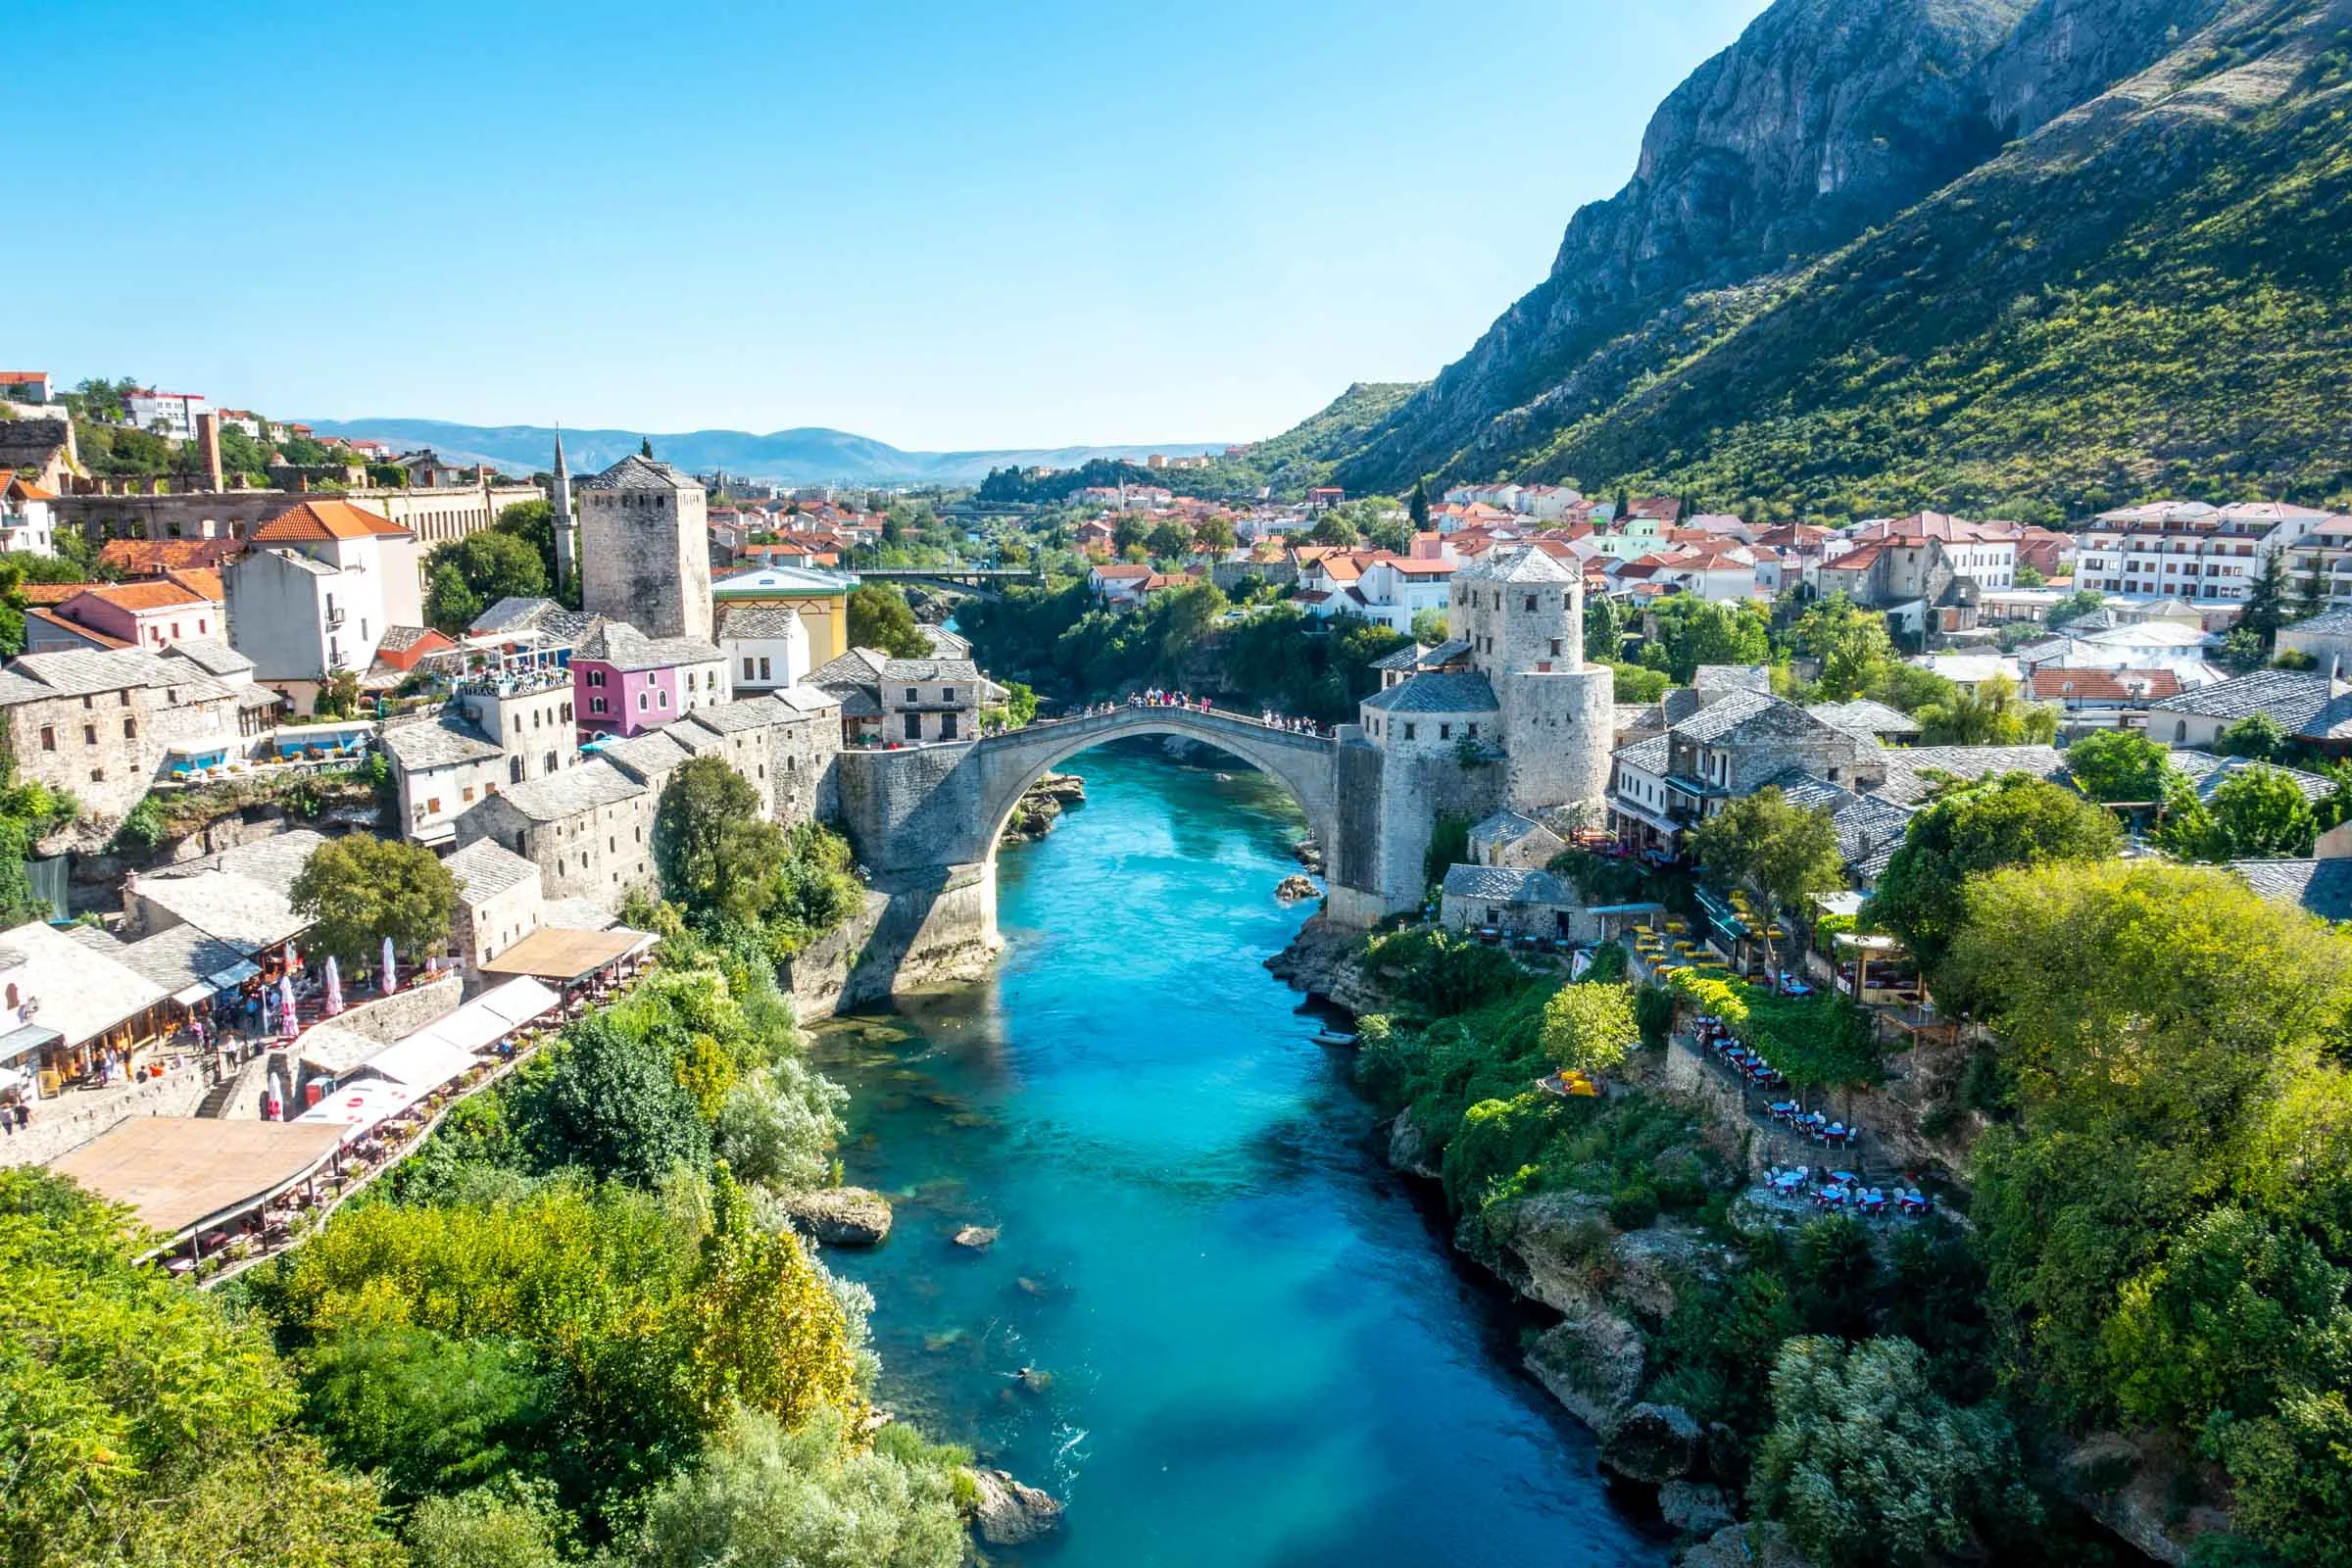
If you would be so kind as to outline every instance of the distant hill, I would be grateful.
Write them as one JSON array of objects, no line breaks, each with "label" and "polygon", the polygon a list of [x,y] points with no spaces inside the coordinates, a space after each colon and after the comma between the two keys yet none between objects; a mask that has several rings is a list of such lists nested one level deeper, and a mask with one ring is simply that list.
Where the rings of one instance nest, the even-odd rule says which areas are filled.
[{"label": "distant hill", "polygon": [[[806,427],[760,434],[723,428],[668,433],[608,428],[564,429],[567,463],[575,473],[595,471],[636,451],[649,435],[658,457],[696,473],[722,469],[731,474],[776,482],[895,485],[977,483],[993,467],[1075,467],[1097,458],[1142,460],[1154,452],[1172,457],[1223,452],[1226,442],[954,452],[909,452],[870,438],[822,427]],[[407,449],[430,447],[451,463],[492,465],[519,474],[545,469],[551,464],[555,429],[529,425],[484,426],[428,419],[389,417],[308,421],[318,433],[373,438]]]},{"label": "distant hill", "polygon": [[1469,352],[1371,429],[1326,445],[1297,431],[1349,490],[1402,491],[1420,477],[1574,480],[1592,492],[1657,487],[1732,509],[1756,496],[1833,514],[2001,507],[2055,519],[2151,494],[2222,499],[2265,493],[2317,504],[2352,491],[2352,0],[1777,0],[1733,46],[1698,68],[1655,113],[1630,183],[1574,215],[1549,276],[1503,314]]}]

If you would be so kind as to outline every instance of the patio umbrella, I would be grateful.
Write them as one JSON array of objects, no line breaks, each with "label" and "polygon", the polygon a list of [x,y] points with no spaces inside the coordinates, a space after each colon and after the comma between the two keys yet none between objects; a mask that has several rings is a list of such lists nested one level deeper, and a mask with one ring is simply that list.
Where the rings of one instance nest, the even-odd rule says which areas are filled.
[{"label": "patio umbrella", "polygon": [[284,1037],[293,1038],[299,1031],[299,1025],[291,972],[281,976],[279,989],[280,1026]]},{"label": "patio umbrella", "polygon": [[385,995],[391,994],[397,987],[396,958],[392,937],[386,936],[382,942],[379,989]]},{"label": "patio umbrella", "polygon": [[338,964],[334,956],[330,956],[326,960],[324,978],[324,995],[322,1011],[325,1016],[334,1016],[344,1008]]}]

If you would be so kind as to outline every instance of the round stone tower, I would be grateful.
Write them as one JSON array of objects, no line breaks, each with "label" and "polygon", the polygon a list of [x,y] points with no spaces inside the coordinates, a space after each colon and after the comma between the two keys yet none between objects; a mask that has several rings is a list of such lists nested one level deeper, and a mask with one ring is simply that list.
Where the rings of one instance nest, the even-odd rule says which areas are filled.
[{"label": "round stone tower", "polygon": [[1613,671],[1585,664],[1583,643],[1583,579],[1580,564],[1555,558],[1535,545],[1498,546],[1454,576],[1449,611],[1450,634],[1467,643],[1473,667],[1488,677],[1496,697],[1507,762],[1509,806],[1523,812],[1600,800],[1606,789],[1614,728]]}]

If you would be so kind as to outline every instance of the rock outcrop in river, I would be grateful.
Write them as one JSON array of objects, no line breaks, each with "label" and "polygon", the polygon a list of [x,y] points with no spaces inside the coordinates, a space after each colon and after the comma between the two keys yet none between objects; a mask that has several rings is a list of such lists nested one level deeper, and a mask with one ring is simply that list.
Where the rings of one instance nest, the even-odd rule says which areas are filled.
[{"label": "rock outcrop in river", "polygon": [[788,1195],[782,1202],[796,1226],[824,1246],[856,1248],[876,1246],[889,1235],[893,1217],[889,1201],[880,1194],[864,1188],[845,1186]]},{"label": "rock outcrop in river", "polygon": [[1022,796],[1008,819],[1000,841],[1004,844],[1030,842],[1046,837],[1066,808],[1085,803],[1085,784],[1082,775],[1047,772]]}]

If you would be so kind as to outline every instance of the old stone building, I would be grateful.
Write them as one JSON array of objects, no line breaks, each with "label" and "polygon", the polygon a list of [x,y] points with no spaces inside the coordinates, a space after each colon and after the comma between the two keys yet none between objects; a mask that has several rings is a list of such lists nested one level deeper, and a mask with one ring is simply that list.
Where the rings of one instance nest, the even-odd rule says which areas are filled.
[{"label": "old stone building", "polygon": [[459,907],[452,927],[453,948],[467,969],[475,969],[541,926],[544,904],[543,874],[534,862],[486,838],[452,854],[442,862],[458,885]]},{"label": "old stone building", "polygon": [[242,695],[253,689],[220,678],[178,650],[27,654],[0,672],[0,705],[18,776],[72,794],[86,821],[110,825],[134,807],[176,757],[190,760],[243,753]]},{"label": "old stone building", "polygon": [[697,481],[666,465],[634,454],[577,484],[576,495],[584,610],[628,622],[654,638],[690,637],[709,644],[712,636],[712,604],[705,493]]}]

